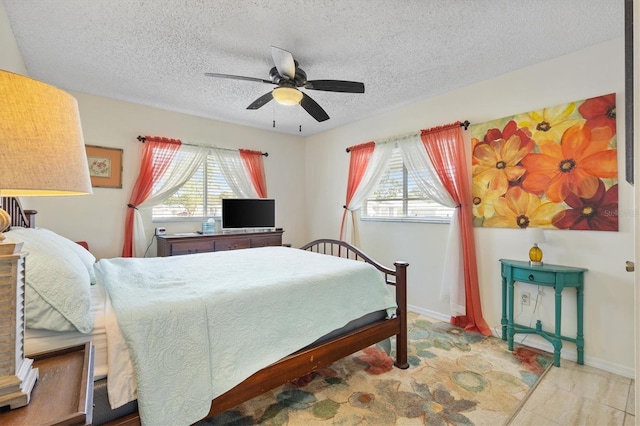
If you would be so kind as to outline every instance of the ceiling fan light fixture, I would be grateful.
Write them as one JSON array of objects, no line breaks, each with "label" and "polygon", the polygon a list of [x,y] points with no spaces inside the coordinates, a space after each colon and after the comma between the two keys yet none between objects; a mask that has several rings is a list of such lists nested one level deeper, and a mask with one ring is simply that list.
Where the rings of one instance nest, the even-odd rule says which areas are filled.
[{"label": "ceiling fan light fixture", "polygon": [[288,87],[279,87],[274,89],[272,93],[273,97],[279,104],[286,105],[295,105],[299,104],[303,97],[303,93],[294,88]]}]

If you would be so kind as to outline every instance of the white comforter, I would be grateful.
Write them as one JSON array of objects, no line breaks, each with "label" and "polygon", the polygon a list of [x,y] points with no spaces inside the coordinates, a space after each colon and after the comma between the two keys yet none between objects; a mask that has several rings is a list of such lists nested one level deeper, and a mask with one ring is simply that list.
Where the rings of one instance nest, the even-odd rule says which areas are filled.
[{"label": "white comforter", "polygon": [[141,418],[144,424],[191,424],[207,414],[212,400],[261,369],[353,320],[371,312],[384,309],[394,312],[396,305],[380,273],[370,264],[283,247],[266,247],[253,249],[163,258],[137,259],[103,259],[97,265],[98,279],[102,281],[109,294],[120,328],[128,346],[138,385],[138,401]]}]

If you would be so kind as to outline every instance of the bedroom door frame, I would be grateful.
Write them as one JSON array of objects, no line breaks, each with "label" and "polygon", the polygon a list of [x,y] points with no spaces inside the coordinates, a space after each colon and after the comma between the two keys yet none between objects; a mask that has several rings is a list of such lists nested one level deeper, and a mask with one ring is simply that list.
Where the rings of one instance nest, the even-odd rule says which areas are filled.
[{"label": "bedroom door frame", "polygon": [[[640,79],[634,70],[640,70],[640,55],[637,48],[640,47],[640,7],[633,7],[633,0],[625,0],[625,114],[625,149],[625,174],[629,169],[629,163],[632,168],[632,182],[638,182],[638,171],[639,167],[637,155],[634,146],[640,146],[640,132],[634,132],[634,128],[640,129],[640,120],[638,111],[634,112],[635,103],[640,105]],[[640,407],[640,390],[639,386],[640,378],[640,290],[638,286],[640,282],[640,267],[634,267],[634,333],[635,337],[634,372],[635,407]],[[634,239],[634,252],[630,255],[635,265],[638,265],[638,253],[640,253],[640,191],[640,185],[634,184],[634,227],[633,231]]]}]

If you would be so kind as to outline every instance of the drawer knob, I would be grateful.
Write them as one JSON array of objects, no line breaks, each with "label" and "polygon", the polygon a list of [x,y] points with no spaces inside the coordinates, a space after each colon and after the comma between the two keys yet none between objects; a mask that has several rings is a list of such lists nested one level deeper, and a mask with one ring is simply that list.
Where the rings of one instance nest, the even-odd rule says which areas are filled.
[{"label": "drawer knob", "polygon": [[532,274],[531,273],[528,277],[529,280],[532,281],[534,280],[534,275]]}]

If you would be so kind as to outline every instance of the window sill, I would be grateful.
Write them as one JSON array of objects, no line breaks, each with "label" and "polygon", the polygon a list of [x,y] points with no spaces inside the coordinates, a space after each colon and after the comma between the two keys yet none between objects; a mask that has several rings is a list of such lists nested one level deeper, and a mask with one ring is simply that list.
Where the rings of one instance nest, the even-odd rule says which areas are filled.
[{"label": "window sill", "polygon": [[152,223],[170,223],[191,222],[206,222],[210,219],[215,219],[212,217],[173,217],[171,218],[152,218]]},{"label": "window sill", "polygon": [[420,223],[443,224],[450,224],[451,220],[450,218],[428,218],[406,217],[361,217],[360,220],[364,222],[393,222],[416,223]]}]

